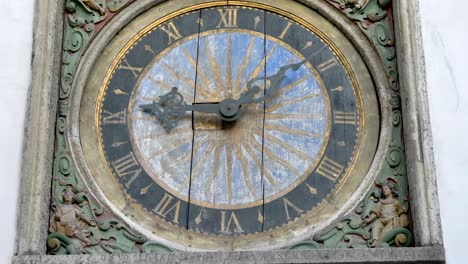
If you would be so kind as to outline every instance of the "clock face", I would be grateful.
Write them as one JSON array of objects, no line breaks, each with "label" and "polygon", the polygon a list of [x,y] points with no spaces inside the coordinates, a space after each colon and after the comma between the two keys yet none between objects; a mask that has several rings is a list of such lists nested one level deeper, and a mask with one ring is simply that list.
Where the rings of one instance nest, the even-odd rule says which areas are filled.
[{"label": "clock face", "polygon": [[[139,31],[127,30],[126,40],[114,41],[102,55],[101,66],[106,68],[105,74],[92,76],[88,85],[95,96],[84,96],[83,116],[92,111],[86,105],[93,106],[94,133],[85,121],[81,122],[82,135],[94,134],[83,138],[85,155],[90,144],[95,146],[89,153],[99,152],[99,158],[89,162],[97,184],[114,206],[133,222],[154,234],[156,238],[184,247],[208,249],[241,249],[258,239],[265,241],[270,237],[286,237],[288,232],[301,230],[325,220],[349,199],[367,172],[377,145],[378,112],[370,78],[356,53],[341,52],[339,46],[351,45],[341,38],[335,44],[319,27],[331,28],[321,17],[314,24],[269,6],[239,2],[225,7],[219,3],[205,4],[186,8],[154,20]],[[210,113],[186,111],[178,114],[178,120],[170,130],[165,127],[156,114],[144,111],[142,106],[160,103],[163,97],[176,87],[187,105],[217,105],[225,99],[237,100],[251,88],[253,82],[260,90],[254,97],[258,101],[241,105],[238,119],[231,122],[221,120],[219,113]],[[356,65],[351,66],[350,59],[357,60]],[[278,82],[270,77],[281,76]],[[236,246],[236,240],[244,241]]]}]

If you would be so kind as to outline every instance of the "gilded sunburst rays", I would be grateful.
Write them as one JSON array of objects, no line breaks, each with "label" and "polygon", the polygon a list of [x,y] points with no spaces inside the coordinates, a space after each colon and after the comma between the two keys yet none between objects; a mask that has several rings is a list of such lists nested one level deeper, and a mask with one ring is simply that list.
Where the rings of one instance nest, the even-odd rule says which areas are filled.
[{"label": "gilded sunburst rays", "polygon": [[153,179],[170,193],[186,199],[190,196],[191,201],[208,207],[227,206],[241,207],[250,205],[265,198],[270,199],[298,184],[310,171],[315,160],[326,141],[329,115],[327,111],[327,99],[312,69],[304,65],[296,72],[289,74],[282,84],[282,88],[272,99],[262,103],[243,106],[240,120],[233,124],[222,124],[217,117],[196,113],[194,118],[188,113],[171,133],[166,133],[154,118],[149,118],[138,110],[138,105],[153,101],[173,87],[178,87],[186,102],[218,102],[226,98],[238,98],[245,89],[249,79],[275,74],[279,67],[302,59],[282,42],[242,32],[212,34],[183,42],[155,60],[143,79],[134,97],[135,103],[132,124],[132,132],[142,159]]}]

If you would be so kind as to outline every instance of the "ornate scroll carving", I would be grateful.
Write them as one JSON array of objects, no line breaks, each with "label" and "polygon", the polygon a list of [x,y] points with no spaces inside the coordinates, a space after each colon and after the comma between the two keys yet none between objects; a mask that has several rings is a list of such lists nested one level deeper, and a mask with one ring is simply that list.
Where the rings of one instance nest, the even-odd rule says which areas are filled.
[{"label": "ornate scroll carving", "polygon": [[315,235],[311,240],[305,241],[291,247],[291,249],[344,248],[385,247],[394,246],[400,247],[412,245],[413,241],[412,235],[408,228],[408,212],[405,206],[408,202],[400,196],[407,187],[399,185],[394,177],[388,177],[385,183],[376,183],[373,189],[359,205],[352,214],[345,217],[331,227]]},{"label": "ornate scroll carving", "polygon": [[329,0],[333,5],[342,10],[344,14],[357,23],[370,40],[378,51],[382,62],[386,69],[391,89],[391,97],[390,102],[393,112],[393,119],[392,140],[386,158],[386,162],[375,183],[365,198],[353,212],[336,222],[332,227],[317,234],[311,239],[295,245],[290,249],[327,248],[354,248],[365,247],[410,246],[413,242],[412,235],[408,227],[408,199],[406,169],[404,147],[402,139],[401,106],[401,98],[399,92],[395,42],[392,26],[391,11],[391,0],[370,0],[366,1],[344,0]]},{"label": "ornate scroll carving", "polygon": [[343,9],[347,7],[354,8],[358,8],[358,9],[364,6],[368,3],[369,0],[329,0],[331,1],[339,4],[340,8]]},{"label": "ornate scroll carving", "polygon": [[[62,76],[59,97],[59,104],[56,133],[56,146],[54,164],[54,172],[52,185],[51,214],[47,245],[49,254],[88,254],[97,253],[101,254],[146,252],[144,253],[167,252],[173,250],[163,245],[148,241],[142,236],[131,230],[105,210],[85,190],[80,178],[75,173],[75,166],[70,158],[69,147],[67,143],[65,130],[68,121],[69,105],[69,99],[73,79],[79,62],[83,54],[96,32],[96,25],[108,19],[106,0],[67,0],[66,5],[66,20],[64,32]],[[130,1],[124,1],[114,0],[109,3],[110,12],[116,12]]]}]

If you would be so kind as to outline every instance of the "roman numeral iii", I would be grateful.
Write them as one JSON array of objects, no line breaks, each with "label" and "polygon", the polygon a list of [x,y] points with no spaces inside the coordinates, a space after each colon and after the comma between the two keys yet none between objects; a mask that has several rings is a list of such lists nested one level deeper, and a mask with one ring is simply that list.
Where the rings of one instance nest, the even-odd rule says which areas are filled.
[{"label": "roman numeral iii", "polygon": [[349,112],[339,111],[335,111],[334,114],[334,123],[337,124],[353,125],[357,125],[357,116],[355,112]]},{"label": "roman numeral iii", "polygon": [[338,65],[338,63],[334,57],[330,59],[329,60],[324,62],[317,66],[318,71],[322,73]]},{"label": "roman numeral iii", "polygon": [[322,162],[317,169],[317,173],[334,182],[338,179],[342,172],[344,168],[345,167],[335,161],[330,159],[327,157],[325,157]]}]

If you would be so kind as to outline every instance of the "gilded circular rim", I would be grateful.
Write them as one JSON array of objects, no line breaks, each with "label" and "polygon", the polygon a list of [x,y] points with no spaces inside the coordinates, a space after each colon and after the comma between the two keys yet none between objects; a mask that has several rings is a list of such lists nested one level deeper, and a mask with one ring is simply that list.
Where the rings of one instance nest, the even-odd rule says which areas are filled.
[{"label": "gilded circular rim", "polygon": [[[243,235],[240,239],[235,237],[215,237],[188,231],[189,234],[176,236],[181,242],[176,244],[181,245],[183,249],[187,246],[191,248],[210,249],[222,248],[241,249],[252,249],[252,246],[256,246],[258,242],[262,242],[264,246],[268,245],[286,243],[287,238],[291,231],[310,230],[307,226],[318,224],[332,214],[335,209],[331,211],[326,209],[322,217],[317,218],[310,212],[303,217],[292,223],[274,230],[258,234],[247,235]],[[284,16],[294,20],[307,28],[316,28],[305,20],[284,10],[288,10],[288,7],[284,5],[280,8],[254,2],[233,1],[228,4],[235,5],[239,5],[264,9]],[[379,115],[371,112],[371,122],[374,128],[366,132],[372,132],[372,135],[363,134],[367,138],[372,138],[374,142],[365,148],[365,152],[372,152],[365,155],[369,157],[374,157],[377,145],[379,130]],[[181,9],[164,18],[164,21],[186,12],[190,9],[197,9],[225,5],[227,2],[209,2]],[[323,39],[326,40],[334,52],[340,59],[345,68],[350,69],[357,67],[364,71],[366,69],[354,65],[352,67],[340,51],[321,31],[318,35]],[[344,183],[348,183],[349,172],[353,171],[355,163],[360,151],[362,151],[362,145],[356,151],[357,151],[352,162],[348,168],[347,174],[336,188],[335,192],[343,187]],[[334,198],[330,197],[319,206],[321,208],[316,208],[315,212],[322,210],[327,203],[338,209],[336,202],[344,206],[345,201],[338,201]],[[372,95],[366,95],[366,99],[370,97],[376,100],[366,107],[378,113],[375,89],[370,83],[364,86],[371,86]],[[354,74],[350,74],[353,78],[353,85],[360,83],[356,79],[363,79],[371,80],[370,74],[367,70],[365,73],[360,73],[361,77],[357,78]],[[166,232],[169,230],[174,230],[175,226],[169,225],[167,229],[161,230],[165,241],[169,240],[174,242],[174,237]],[[359,168],[364,175],[361,179],[364,179],[372,163],[372,158]],[[161,219],[156,226],[168,224]],[[360,90],[355,87],[355,91],[361,100]],[[366,117],[364,113],[360,119],[363,125]],[[359,108],[362,112],[362,101],[360,101],[360,106]],[[309,9],[301,12],[314,12]],[[364,65],[366,64],[359,58],[360,63]],[[358,53],[353,47],[353,52]],[[160,18],[157,22],[162,23]],[[274,244],[271,240],[277,241]],[[352,185],[357,185],[354,181]]]}]

